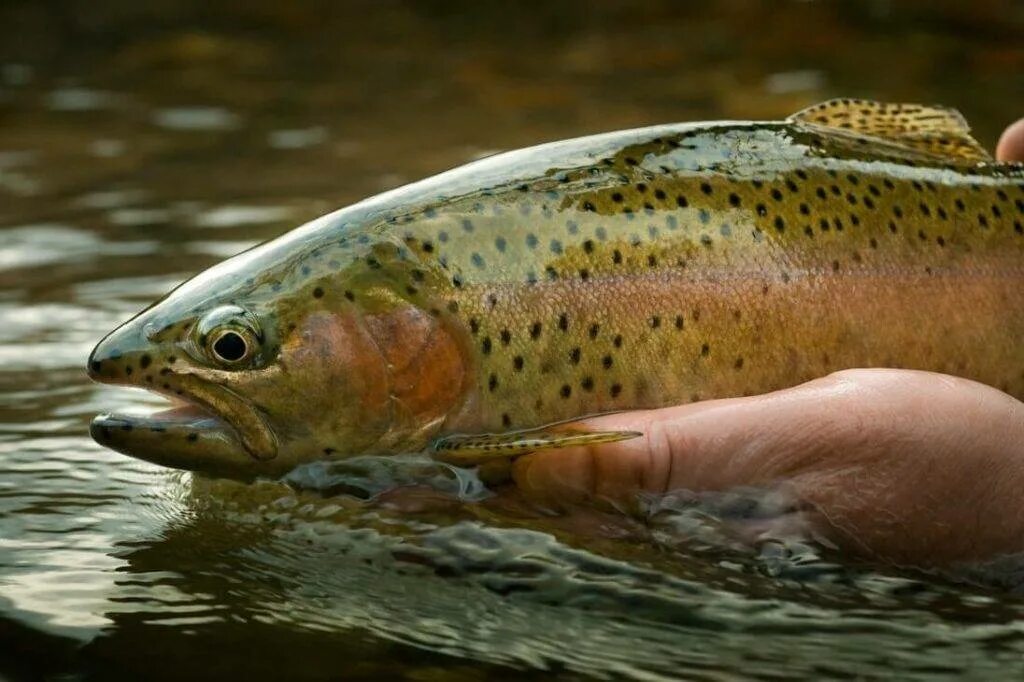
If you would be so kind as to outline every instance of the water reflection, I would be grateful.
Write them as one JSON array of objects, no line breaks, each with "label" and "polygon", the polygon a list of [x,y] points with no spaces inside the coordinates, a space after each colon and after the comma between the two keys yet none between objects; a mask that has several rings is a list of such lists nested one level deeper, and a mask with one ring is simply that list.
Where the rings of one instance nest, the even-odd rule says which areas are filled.
[{"label": "water reflection", "polygon": [[761,491],[652,500],[642,521],[600,514],[553,518],[487,489],[470,474],[412,458],[307,466],[281,481],[250,485],[194,479],[102,450],[84,435],[93,413],[157,400],[141,392],[104,390],[87,384],[80,366],[95,340],[191,274],[330,209],[498,150],[618,128],[689,119],[778,118],[827,96],[848,95],[959,105],[988,146],[1005,123],[1018,116],[1023,57],[1021,9],[1014,3],[708,3],[680,8],[677,3],[564,2],[530,6],[471,3],[147,3],[104,0],[61,10],[19,0],[0,5],[0,585],[0,675],[92,677],[297,678],[521,679],[525,676],[751,678],[1018,676],[1024,672],[1019,558],[968,569],[960,576],[986,585],[843,562],[812,536],[781,500]]}]

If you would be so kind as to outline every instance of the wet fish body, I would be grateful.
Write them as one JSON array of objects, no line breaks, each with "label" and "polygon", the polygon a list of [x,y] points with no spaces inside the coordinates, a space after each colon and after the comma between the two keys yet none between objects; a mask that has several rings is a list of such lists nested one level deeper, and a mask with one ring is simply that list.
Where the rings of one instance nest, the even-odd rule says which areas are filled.
[{"label": "wet fish body", "polygon": [[[820,105],[783,122],[683,124],[612,133],[495,156],[340,210],[201,274],[103,340],[90,359],[90,372],[101,381],[136,383],[203,407],[203,428],[188,410],[147,421],[104,415],[94,425],[96,437],[118,449],[174,466],[234,473],[274,473],[311,459],[361,453],[415,450],[453,434],[509,434],[591,414],[771,391],[843,368],[877,366],[926,369],[970,377],[1024,398],[1024,301],[1024,173],[1020,166],[992,163],[970,138],[960,116],[946,109],[841,100]],[[517,442],[516,436],[485,437],[495,444]]]}]

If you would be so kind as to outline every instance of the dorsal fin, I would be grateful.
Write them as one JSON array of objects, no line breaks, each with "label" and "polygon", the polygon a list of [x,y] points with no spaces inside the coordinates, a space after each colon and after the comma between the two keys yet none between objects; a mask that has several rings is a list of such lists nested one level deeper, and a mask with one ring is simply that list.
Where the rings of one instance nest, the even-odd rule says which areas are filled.
[{"label": "dorsal fin", "polygon": [[786,120],[807,124],[846,136],[857,135],[875,138],[935,157],[975,162],[990,161],[992,156],[969,134],[970,128],[963,116],[956,110],[945,107],[902,103],[887,103],[856,99],[833,99],[805,109],[791,116]]}]

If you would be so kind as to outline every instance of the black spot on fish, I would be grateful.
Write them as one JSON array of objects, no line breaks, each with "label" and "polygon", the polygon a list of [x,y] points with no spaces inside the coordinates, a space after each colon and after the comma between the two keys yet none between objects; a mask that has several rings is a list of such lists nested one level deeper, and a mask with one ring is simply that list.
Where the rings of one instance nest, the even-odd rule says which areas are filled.
[{"label": "black spot on fish", "polygon": [[568,317],[565,313],[561,313],[559,317],[558,322],[558,326],[560,330],[565,331],[568,329]]},{"label": "black spot on fish", "polygon": [[530,249],[534,249],[537,246],[538,242],[537,236],[532,233],[526,235],[525,241],[527,245]]},{"label": "black spot on fish", "polygon": [[536,340],[540,336],[542,329],[542,324],[539,322],[534,322],[530,330],[530,335],[532,339]]},{"label": "black spot on fish", "polygon": [[489,391],[493,392],[497,389],[498,385],[498,378],[496,374],[493,373],[489,375],[488,386]]},{"label": "black spot on fish", "polygon": [[524,360],[522,356],[515,356],[513,359],[513,366],[516,371],[522,371],[524,364]]},{"label": "black spot on fish", "polygon": [[678,195],[676,198],[676,202],[679,207],[684,208],[688,206],[688,201],[686,197],[682,195]]},{"label": "black spot on fish", "polygon": [[344,293],[345,298],[350,301],[354,301],[355,297],[352,291],[348,290],[347,289]]},{"label": "black spot on fish", "polygon": [[511,332],[507,329],[503,329],[500,333],[500,338],[504,346],[508,346],[511,341]]},{"label": "black spot on fish", "polygon": [[485,262],[482,256],[478,252],[474,252],[471,256],[471,261],[474,266],[481,269],[485,267]]},{"label": "black spot on fish", "polygon": [[579,347],[575,347],[570,351],[569,356],[572,364],[579,364],[581,357],[581,350]]},{"label": "black spot on fish", "polygon": [[506,249],[507,243],[504,237],[499,236],[495,240],[495,245],[498,251],[504,253]]},{"label": "black spot on fish", "polygon": [[141,369],[145,369],[151,365],[152,359],[148,354],[145,354],[140,357],[139,365]]},{"label": "black spot on fish", "polygon": [[609,392],[612,398],[616,398],[621,393],[622,389],[621,385],[617,383],[611,385]]},{"label": "black spot on fish", "polygon": [[320,287],[316,287],[313,291],[313,297],[316,298],[322,298],[324,294],[324,290]]},{"label": "black spot on fish", "polygon": [[581,382],[581,388],[586,391],[589,392],[593,390],[594,384],[593,380],[590,376],[582,378],[584,379]]},{"label": "black spot on fish", "polygon": [[553,239],[550,243],[550,251],[555,254],[563,254],[563,248],[562,244],[559,240]]},{"label": "black spot on fish", "polygon": [[563,384],[560,390],[560,394],[562,398],[566,399],[570,397],[572,392],[571,386],[567,384]]},{"label": "black spot on fish", "polygon": [[490,355],[492,348],[492,342],[490,337],[484,337],[481,345],[481,349],[484,355]]}]

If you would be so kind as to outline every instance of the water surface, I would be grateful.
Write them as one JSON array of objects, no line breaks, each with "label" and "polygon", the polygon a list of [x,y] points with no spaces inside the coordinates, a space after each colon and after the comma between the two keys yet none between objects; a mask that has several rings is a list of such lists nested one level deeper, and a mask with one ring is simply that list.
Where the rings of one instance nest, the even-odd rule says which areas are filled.
[{"label": "water surface", "polygon": [[991,567],[977,586],[942,577],[844,562],[802,529],[779,521],[777,500],[755,491],[654,502],[648,519],[632,520],[597,513],[568,521],[497,503],[473,476],[413,458],[306,467],[281,480],[244,485],[168,471],[101,449],[85,433],[91,415],[153,398],[89,384],[82,369],[89,349],[104,333],[196,271],[331,209],[498,150],[608,130],[681,120],[778,118],[831,95],[934,102],[960,107],[990,148],[1002,126],[1024,113],[1024,13],[1017,2],[776,2],[516,3],[503,8],[474,2],[67,2],[59,10],[26,0],[0,6],[0,675],[14,679],[291,678],[519,679],[557,672],[568,678],[704,679],[937,678],[1019,679],[1024,672],[1024,605],[1014,564]]}]

